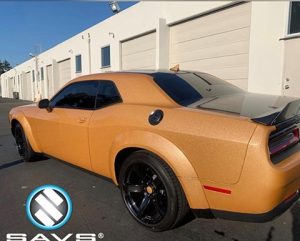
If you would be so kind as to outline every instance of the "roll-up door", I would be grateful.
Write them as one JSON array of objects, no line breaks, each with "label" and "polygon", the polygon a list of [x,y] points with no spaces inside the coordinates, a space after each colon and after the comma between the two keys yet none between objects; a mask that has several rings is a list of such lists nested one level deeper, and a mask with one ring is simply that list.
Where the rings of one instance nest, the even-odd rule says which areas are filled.
[{"label": "roll-up door", "polygon": [[23,99],[22,97],[22,99],[28,100],[32,100],[32,89],[31,72],[29,71],[25,73],[24,78],[22,82]]},{"label": "roll-up door", "polygon": [[245,89],[247,88],[248,74],[249,41],[250,35],[251,3],[243,3],[191,20],[170,27],[170,66],[180,64],[180,69],[201,71],[210,73],[235,84]]},{"label": "roll-up door", "polygon": [[121,54],[122,68],[123,70],[140,69],[155,69],[156,53],[156,33],[152,32],[123,42],[121,44]]},{"label": "roll-up door", "polygon": [[9,98],[13,98],[13,92],[14,78],[12,77],[11,76],[8,80],[8,96]]},{"label": "roll-up door", "polygon": [[[58,80],[59,85],[59,89],[64,85],[71,80],[71,63],[70,59],[68,59],[58,62],[58,72],[59,82]],[[55,91],[57,91],[56,89]]]}]

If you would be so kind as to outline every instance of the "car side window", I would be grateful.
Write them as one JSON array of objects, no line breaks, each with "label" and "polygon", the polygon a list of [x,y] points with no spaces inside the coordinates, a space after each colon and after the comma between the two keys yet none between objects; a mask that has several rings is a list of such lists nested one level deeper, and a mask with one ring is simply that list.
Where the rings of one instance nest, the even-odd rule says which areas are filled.
[{"label": "car side window", "polygon": [[99,85],[99,89],[96,100],[96,108],[101,108],[112,104],[121,102],[122,100],[118,90],[116,86],[112,81],[102,80]]},{"label": "car side window", "polygon": [[66,87],[55,96],[51,101],[51,105],[54,107],[63,108],[86,109],[94,109],[95,107],[95,102],[98,89],[99,82],[97,81],[82,81],[84,82],[79,82],[69,85]]}]

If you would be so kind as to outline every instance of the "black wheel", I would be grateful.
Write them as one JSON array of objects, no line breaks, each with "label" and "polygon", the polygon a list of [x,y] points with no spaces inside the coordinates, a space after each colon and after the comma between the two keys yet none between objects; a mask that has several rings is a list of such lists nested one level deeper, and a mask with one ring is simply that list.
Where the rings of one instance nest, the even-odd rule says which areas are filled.
[{"label": "black wheel", "polygon": [[19,124],[20,123],[16,124],[14,131],[14,135],[16,142],[17,147],[19,154],[24,160],[25,161],[33,161],[35,154],[35,153],[32,149],[29,142],[28,141],[21,125]]},{"label": "black wheel", "polygon": [[119,178],[120,187],[124,203],[132,216],[141,224],[145,227],[154,231],[162,231],[170,229],[176,226],[185,217],[189,210],[189,208],[184,194],[180,184],[172,170],[166,163],[156,156],[145,151],[137,151],[129,156],[121,167]]}]

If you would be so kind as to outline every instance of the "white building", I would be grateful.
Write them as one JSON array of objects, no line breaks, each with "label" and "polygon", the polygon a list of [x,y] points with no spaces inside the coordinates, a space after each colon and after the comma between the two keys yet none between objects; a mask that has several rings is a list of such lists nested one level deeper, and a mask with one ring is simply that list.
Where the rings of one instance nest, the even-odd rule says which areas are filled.
[{"label": "white building", "polygon": [[3,97],[13,97],[13,92],[19,92],[21,99],[35,100],[50,97],[67,82],[76,76],[99,72],[136,69],[168,69],[176,64],[183,70],[196,70],[210,73],[235,84],[248,91],[271,94],[296,96],[300,97],[300,2],[263,2],[259,1],[251,2],[223,2],[219,1],[199,2],[194,1],[170,2],[148,2],[144,1],[137,4],[84,31],[12,69],[1,76],[1,89]]}]

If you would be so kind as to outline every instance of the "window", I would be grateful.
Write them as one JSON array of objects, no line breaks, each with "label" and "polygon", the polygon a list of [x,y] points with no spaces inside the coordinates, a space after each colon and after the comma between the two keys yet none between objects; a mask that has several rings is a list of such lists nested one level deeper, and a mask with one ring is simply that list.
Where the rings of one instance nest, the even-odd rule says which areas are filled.
[{"label": "window", "polygon": [[300,33],[300,2],[291,2],[290,11],[290,17],[289,30],[289,34]]},{"label": "window", "polygon": [[35,79],[35,72],[36,71],[32,70],[32,80],[34,83]]},{"label": "window", "polygon": [[44,80],[44,68],[42,66],[40,70],[41,74],[41,80]]},{"label": "window", "polygon": [[106,106],[116,103],[118,103],[122,101],[119,93],[116,86],[115,85],[112,81],[108,81],[105,80],[101,81],[100,80],[99,90],[97,95],[96,104],[96,108],[100,108]]},{"label": "window", "polygon": [[211,75],[203,73],[196,73],[182,72],[177,74],[173,73],[156,73],[152,74],[154,80],[165,93],[171,97],[174,101],[183,106],[187,106],[196,102],[202,99],[203,97],[208,98],[213,98],[217,96],[229,94],[240,93],[244,91],[235,86],[229,83]]},{"label": "window", "polygon": [[101,48],[101,66],[102,68],[107,67],[111,66],[110,65],[110,46],[106,46],[106,47]]},{"label": "window", "polygon": [[95,107],[95,101],[98,89],[98,86],[99,82],[97,81],[82,81],[84,82],[80,82],[72,84],[67,86],[54,97],[51,101],[51,106],[56,107],[64,108],[85,109],[94,109]]},{"label": "window", "polygon": [[76,63],[76,73],[81,73],[82,71],[82,64],[81,55],[77,55],[75,58],[75,63],[76,61],[75,65]]}]

